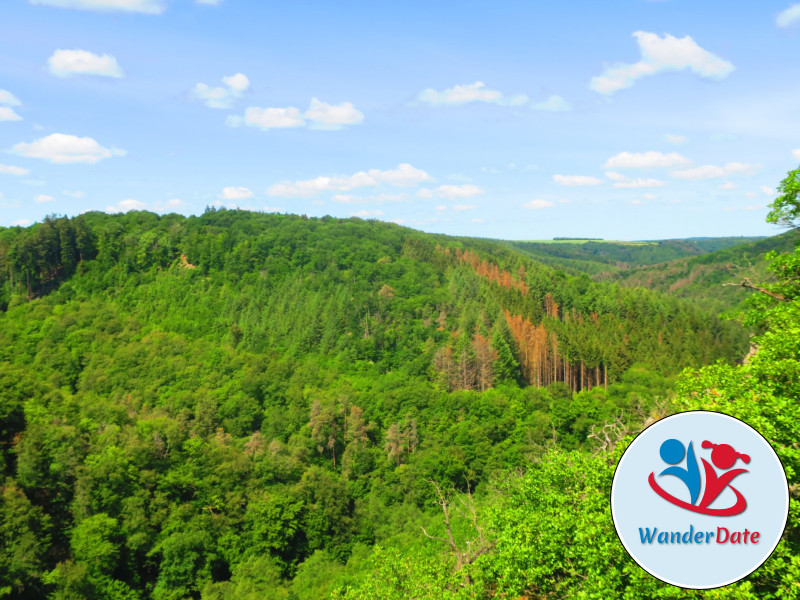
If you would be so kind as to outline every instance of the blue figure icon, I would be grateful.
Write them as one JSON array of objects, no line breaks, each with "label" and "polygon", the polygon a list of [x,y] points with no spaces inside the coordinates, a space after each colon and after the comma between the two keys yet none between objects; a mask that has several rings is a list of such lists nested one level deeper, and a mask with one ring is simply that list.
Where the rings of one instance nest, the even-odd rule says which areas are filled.
[{"label": "blue figure icon", "polygon": [[671,466],[661,472],[659,476],[666,475],[673,475],[681,479],[685,484],[689,490],[691,499],[690,503],[694,505],[699,495],[701,484],[700,473],[691,442],[689,444],[687,453],[685,449],[683,443],[676,439],[668,439],[661,444],[660,451],[660,456],[667,463],[671,465],[676,465],[681,462],[686,454],[686,459],[687,467],[683,468],[676,466]]}]

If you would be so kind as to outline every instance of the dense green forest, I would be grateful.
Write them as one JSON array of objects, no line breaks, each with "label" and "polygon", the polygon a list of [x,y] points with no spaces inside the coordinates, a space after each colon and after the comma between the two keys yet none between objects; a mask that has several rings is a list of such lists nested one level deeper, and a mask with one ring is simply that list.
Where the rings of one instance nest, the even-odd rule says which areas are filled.
[{"label": "dense green forest", "polygon": [[[0,447],[4,480],[0,502],[0,598],[210,599],[679,597],[701,595],[662,584],[631,563],[612,530],[607,494],[616,460],[635,432],[654,419],[689,406],[723,410],[754,425],[773,443],[796,486],[800,336],[800,254],[786,253],[770,263],[776,280],[758,295],[744,326],[677,297],[568,274],[497,242],[432,235],[373,221],[208,210],[201,216],[88,213],[72,219],[54,216],[30,227],[0,229]],[[734,598],[797,597],[800,563],[795,505],[785,539],[765,566],[742,582],[704,595]],[[788,177],[771,218],[792,224],[800,169]],[[753,340],[760,351],[740,365]]]}]

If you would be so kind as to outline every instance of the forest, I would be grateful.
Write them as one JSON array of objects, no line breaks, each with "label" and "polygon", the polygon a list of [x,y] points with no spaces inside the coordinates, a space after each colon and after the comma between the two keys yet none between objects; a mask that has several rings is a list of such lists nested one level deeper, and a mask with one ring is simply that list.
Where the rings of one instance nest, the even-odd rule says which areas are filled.
[{"label": "forest", "polygon": [[[657,581],[632,562],[614,535],[607,494],[616,461],[638,431],[656,419],[687,408],[718,410],[741,418],[765,434],[784,463],[795,501],[799,492],[800,257],[794,233],[766,240],[686,251],[674,261],[607,274],[574,267],[584,254],[538,260],[532,250],[504,242],[433,235],[378,221],[280,215],[211,208],[198,217],[136,211],[113,215],[93,211],[73,218],[54,215],[29,227],[0,228],[0,470],[0,598],[222,599],[591,598],[800,598],[800,532],[795,502],[784,538],[766,564],[739,583],[708,592],[684,590]],[[799,168],[783,180],[768,220],[792,229],[800,225]],[[707,267],[688,284],[674,287],[698,263]],[[758,271],[729,270],[737,262]],[[647,272],[621,284],[618,277]]]}]

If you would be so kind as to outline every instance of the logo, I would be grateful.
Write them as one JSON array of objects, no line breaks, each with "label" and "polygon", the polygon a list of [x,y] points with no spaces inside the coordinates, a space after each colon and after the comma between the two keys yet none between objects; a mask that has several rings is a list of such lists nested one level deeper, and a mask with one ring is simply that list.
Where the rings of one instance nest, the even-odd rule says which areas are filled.
[{"label": "logo", "polygon": [[654,423],[637,436],[623,454],[615,471],[611,492],[611,512],[617,534],[627,552],[645,571],[667,583],[684,588],[711,589],[734,583],[757,569],[770,555],[780,540],[788,517],[789,495],[784,470],[772,447],[760,434],[745,423],[725,414],[705,411],[690,411],[670,416]]},{"label": "logo", "polygon": [[[704,458],[700,458],[704,468],[704,479],[699,469],[691,441],[687,450],[681,441],[673,438],[662,442],[660,449],[660,456],[665,463],[672,465],[661,472],[658,477],[666,475],[675,476],[684,483],[689,493],[690,499],[688,503],[666,492],[656,481],[654,471],[649,474],[648,483],[655,492],[670,503],[690,511],[706,515],[731,516],[742,513],[747,507],[746,499],[739,490],[730,485],[732,480],[738,476],[749,471],[742,468],[729,470],[719,475],[714,467],[723,471],[731,468],[739,459],[746,464],[750,462],[749,455],[737,452],[730,444],[715,444],[707,440],[703,441],[701,447],[705,449],[712,449],[710,456],[713,466]],[[734,505],[724,508],[708,508],[727,487],[735,493],[736,501]],[[700,491],[705,479],[705,491],[700,499]],[[686,467],[676,466],[683,461],[685,456]]]}]

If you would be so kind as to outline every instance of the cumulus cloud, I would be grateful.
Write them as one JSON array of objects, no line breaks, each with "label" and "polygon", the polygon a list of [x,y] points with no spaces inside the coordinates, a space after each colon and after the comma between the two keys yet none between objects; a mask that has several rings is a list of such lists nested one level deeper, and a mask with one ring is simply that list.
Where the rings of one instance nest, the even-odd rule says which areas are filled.
[{"label": "cumulus cloud", "polygon": [[345,102],[335,105],[324,102],[315,97],[311,100],[309,108],[304,114],[297,107],[271,108],[248,107],[245,111],[243,116],[230,115],[227,119],[227,124],[232,127],[243,125],[259,128],[266,131],[275,128],[288,128],[308,126],[313,129],[339,130],[345,126],[358,124],[363,121],[364,115],[349,102]]},{"label": "cumulus cloud", "polygon": [[792,150],[792,154],[793,158],[799,161],[800,161],[800,148]]},{"label": "cumulus cloud", "polygon": [[26,227],[30,225],[31,225],[32,221],[28,219],[21,219],[12,223],[13,226],[17,226]]},{"label": "cumulus cloud", "polygon": [[602,184],[602,180],[598,178],[590,176],[572,175],[563,175],[557,174],[553,176],[553,180],[560,185],[569,186],[589,186]]},{"label": "cumulus cloud", "polygon": [[192,91],[192,95],[196,98],[204,102],[208,107],[224,109],[230,108],[233,104],[250,86],[250,81],[243,73],[237,73],[234,75],[222,77],[222,81],[225,87],[211,87],[204,83],[197,83]]},{"label": "cumulus cloud", "polygon": [[531,104],[531,108],[537,110],[554,111],[552,112],[563,111],[567,111],[571,109],[570,105],[561,97],[557,95],[551,95],[548,99],[542,102]]},{"label": "cumulus cloud", "polygon": [[636,178],[638,179],[633,179],[617,182],[613,184],[613,188],[626,188],[631,189],[659,187],[666,185],[665,181],[649,178]]},{"label": "cumulus cloud", "polygon": [[649,200],[655,199],[658,197],[654,194],[650,193],[646,193],[642,195],[643,198]]},{"label": "cumulus cloud", "polygon": [[761,186],[761,189],[762,193],[768,196],[773,196],[777,193],[775,189],[768,186]]},{"label": "cumulus cloud", "polygon": [[43,194],[39,194],[41,195],[37,195],[34,199],[34,202],[39,203],[48,203],[53,201],[56,199],[52,196]]},{"label": "cumulus cloud", "polygon": [[736,189],[736,185],[728,181],[716,187],[721,190],[729,190]]},{"label": "cumulus cloud", "polygon": [[279,108],[270,108],[248,107],[245,112],[243,117],[235,116],[229,116],[227,119],[227,125],[234,127],[243,124],[247,126],[259,128],[266,131],[275,128],[291,128],[304,126],[305,122],[299,110],[295,107]]},{"label": "cumulus cloud", "polygon": [[335,176],[331,177],[323,176],[308,180],[303,180],[292,182],[282,182],[269,187],[267,193],[274,196],[295,197],[305,197],[315,195],[327,191],[347,191],[362,187],[376,186],[384,183],[396,186],[411,186],[434,179],[424,171],[406,163],[402,163],[395,169],[382,171],[377,169],[372,169],[368,171],[361,171],[349,176]]},{"label": "cumulus cloud", "polygon": [[352,217],[367,218],[381,216],[385,213],[379,210],[362,210],[350,214]]},{"label": "cumulus cloud", "polygon": [[518,106],[527,103],[529,99],[525,94],[518,94],[508,97],[499,91],[486,89],[484,82],[478,81],[472,84],[456,85],[451,88],[440,91],[429,88],[424,90],[418,94],[417,99],[433,106],[459,105],[474,102],[482,102],[510,106]]},{"label": "cumulus cloud", "polygon": [[72,50],[57,49],[48,60],[48,66],[51,74],[61,77],[69,77],[73,75],[88,75],[103,76],[115,78],[121,78],[124,74],[115,57],[109,54],[98,55],[88,51],[78,49]]},{"label": "cumulus cloud", "polygon": [[735,162],[731,162],[721,167],[713,165],[705,165],[694,168],[669,172],[671,176],[678,179],[693,180],[702,180],[725,177],[732,175],[754,175],[762,166]]},{"label": "cumulus cloud", "polygon": [[800,22],[800,4],[793,4],[788,8],[779,13],[776,18],[776,25],[782,28],[786,28]]},{"label": "cumulus cloud", "polygon": [[0,121],[17,121],[22,120],[22,117],[18,115],[12,107],[21,105],[19,99],[6,89],[0,89]]},{"label": "cumulus cloud", "polygon": [[123,213],[134,210],[145,210],[146,204],[140,201],[133,199],[127,199],[121,201],[115,206],[110,206],[106,207],[106,212],[119,213]]},{"label": "cumulus cloud", "polygon": [[6,106],[0,106],[0,121],[18,121],[23,119],[19,114],[17,114],[13,108]]},{"label": "cumulus cloud", "polygon": [[468,198],[483,194],[485,193],[483,189],[471,184],[465,184],[463,185],[443,185],[436,189],[435,193],[439,197],[450,199]]},{"label": "cumulus cloud", "polygon": [[125,12],[149,14],[160,14],[166,9],[166,0],[29,0],[30,3],[36,5],[44,5],[62,8],[106,12],[110,12],[114,11]]},{"label": "cumulus cloud", "polygon": [[249,189],[245,187],[226,187],[222,189],[219,197],[227,200],[239,200],[253,197],[253,192]]},{"label": "cumulus cloud", "polygon": [[13,94],[7,90],[3,89],[0,89],[0,105],[11,106],[19,106],[23,103]]},{"label": "cumulus cloud", "polygon": [[673,134],[666,134],[662,137],[666,142],[674,144],[681,144],[685,143],[689,140],[686,136]]},{"label": "cumulus cloud", "polygon": [[679,39],[667,33],[662,37],[657,34],[637,30],[633,35],[637,41],[641,55],[641,61],[631,64],[619,64],[606,68],[604,73],[591,79],[589,87],[602,94],[611,94],[619,90],[631,87],[637,79],[664,71],[690,70],[703,77],[713,79],[724,79],[735,69],[731,63],[700,47],[689,35]]},{"label": "cumulus cloud", "polygon": [[27,169],[15,166],[0,164],[0,174],[7,174],[19,176],[23,176],[27,175],[31,172]]},{"label": "cumulus cloud", "polygon": [[632,168],[655,168],[679,166],[689,164],[689,160],[678,153],[671,153],[665,154],[655,151],[650,151],[643,153],[638,153],[622,152],[608,159],[604,165],[605,169]]},{"label": "cumulus cloud", "polygon": [[31,158],[39,158],[54,163],[62,164],[79,163],[95,163],[103,159],[113,156],[124,156],[126,151],[114,148],[109,149],[102,146],[96,141],[89,137],[81,137],[65,134],[55,133],[30,143],[19,143],[13,146],[13,151],[17,154]]},{"label": "cumulus cloud", "polygon": [[317,98],[312,98],[309,109],[305,112],[304,117],[312,122],[311,127],[317,129],[326,129],[335,130],[340,129],[345,125],[351,125],[360,123],[364,120],[364,115],[354,107],[352,103],[346,102],[336,105],[332,105],[321,101]]},{"label": "cumulus cloud", "polygon": [[555,206],[553,202],[547,200],[541,199],[535,199],[530,201],[523,204],[521,208],[532,210],[538,210]]}]

